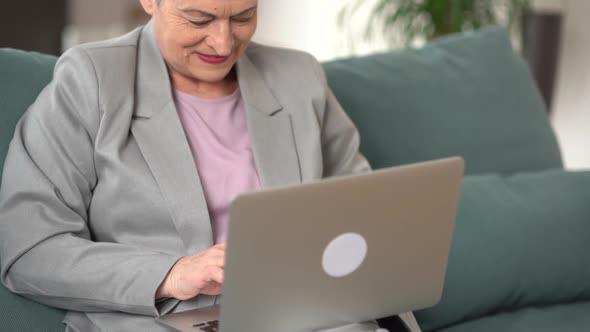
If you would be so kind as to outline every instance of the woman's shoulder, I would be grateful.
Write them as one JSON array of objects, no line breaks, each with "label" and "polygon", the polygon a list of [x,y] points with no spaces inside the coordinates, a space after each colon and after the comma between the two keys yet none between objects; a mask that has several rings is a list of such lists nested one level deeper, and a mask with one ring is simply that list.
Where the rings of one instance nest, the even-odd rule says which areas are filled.
[{"label": "woman's shoulder", "polygon": [[251,42],[248,47],[246,51],[249,56],[266,56],[287,58],[300,59],[307,59],[311,58],[315,59],[312,55],[304,51],[300,50],[281,47],[268,45],[263,44],[255,42]]},{"label": "woman's shoulder", "polygon": [[291,49],[273,46],[270,46],[252,42],[248,47],[246,54],[253,63],[257,65],[262,64],[278,66],[281,70],[285,70],[291,67],[300,70],[311,65],[318,67],[319,63],[313,55],[300,50]]},{"label": "woman's shoulder", "polygon": [[[114,39],[78,45],[67,50],[59,59],[54,69],[53,79],[47,89],[53,93],[60,93],[67,92],[72,101],[78,105],[75,111],[79,113],[81,117],[89,121],[88,127],[94,127],[99,123],[95,121],[111,108],[102,106],[120,103],[134,94],[138,48],[141,29],[137,29],[125,35]],[[53,97],[38,99],[39,105],[46,105]]]},{"label": "woman's shoulder", "polygon": [[86,43],[73,47],[76,48],[83,49],[89,52],[104,50],[111,50],[115,51],[122,48],[133,48],[138,46],[140,37],[144,28],[145,27],[139,27],[123,35],[110,39],[93,42]]},{"label": "woman's shoulder", "polygon": [[[264,78],[270,86],[279,88],[292,94],[294,89],[304,94],[320,91],[324,89],[325,82],[323,70],[321,65],[314,56],[303,51],[278,47],[264,45],[256,43],[251,43],[246,52],[246,56]],[[307,82],[303,87],[300,82]]]},{"label": "woman's shoulder", "polygon": [[121,63],[125,56],[132,58],[136,57],[138,44],[142,29],[138,28],[124,35],[111,39],[100,41],[81,44],[73,47],[69,49],[62,55],[58,61],[58,65],[72,62],[76,63],[83,62],[88,62],[93,64],[95,70],[106,69],[111,68],[118,63]]}]

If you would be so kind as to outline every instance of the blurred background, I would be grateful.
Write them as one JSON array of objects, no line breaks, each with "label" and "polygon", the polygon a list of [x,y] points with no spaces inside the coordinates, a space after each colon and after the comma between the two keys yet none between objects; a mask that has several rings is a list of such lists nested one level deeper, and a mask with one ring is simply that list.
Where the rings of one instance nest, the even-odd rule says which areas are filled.
[{"label": "blurred background", "polygon": [[[557,132],[566,165],[570,169],[590,168],[590,21],[586,18],[590,12],[590,1],[586,0],[296,0],[259,0],[259,28],[254,39],[263,43],[307,51],[322,61],[408,47],[419,47],[428,41],[449,33],[472,30],[490,24],[505,25],[512,33],[515,48],[528,62],[548,107],[548,113]],[[139,6],[139,0],[38,0],[22,1],[6,0],[0,13],[0,47],[9,47],[58,55],[76,44],[115,37],[146,23],[150,19]]]}]

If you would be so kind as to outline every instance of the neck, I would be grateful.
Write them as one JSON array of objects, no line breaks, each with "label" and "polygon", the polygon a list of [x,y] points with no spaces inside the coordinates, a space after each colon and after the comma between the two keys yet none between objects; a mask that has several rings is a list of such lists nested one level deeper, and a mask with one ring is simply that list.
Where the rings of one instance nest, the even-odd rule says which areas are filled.
[{"label": "neck", "polygon": [[172,87],[177,90],[179,90],[188,94],[203,98],[215,99],[224,97],[232,94],[237,89],[238,85],[237,76],[234,69],[232,69],[226,78],[218,82],[207,82],[195,80],[176,73],[171,73],[170,76]]}]

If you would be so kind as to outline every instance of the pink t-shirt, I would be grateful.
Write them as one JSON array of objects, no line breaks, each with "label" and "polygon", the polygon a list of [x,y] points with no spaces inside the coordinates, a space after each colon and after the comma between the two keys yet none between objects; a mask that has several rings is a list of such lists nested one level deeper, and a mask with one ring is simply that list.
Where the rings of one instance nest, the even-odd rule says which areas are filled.
[{"label": "pink t-shirt", "polygon": [[205,195],[211,220],[215,243],[222,243],[226,241],[229,212],[229,203],[240,193],[257,190],[260,186],[248,133],[245,105],[239,89],[232,94],[218,99],[206,99],[193,96],[178,90],[174,91],[175,100],[177,111],[189,142]]}]

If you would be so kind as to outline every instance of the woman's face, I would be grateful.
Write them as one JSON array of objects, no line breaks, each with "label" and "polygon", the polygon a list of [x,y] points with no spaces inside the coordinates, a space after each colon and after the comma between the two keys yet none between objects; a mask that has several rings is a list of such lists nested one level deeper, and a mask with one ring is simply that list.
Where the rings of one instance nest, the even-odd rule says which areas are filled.
[{"label": "woman's face", "polygon": [[153,0],[141,0],[143,7],[153,18],[155,36],[162,55],[168,66],[173,80],[186,80],[195,82],[218,83],[224,81],[239,58],[244,52],[256,29],[257,23],[257,0],[161,0],[159,5]]}]

